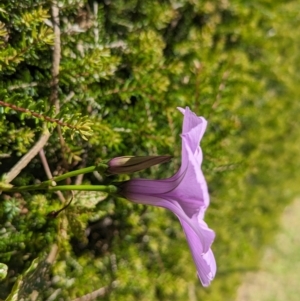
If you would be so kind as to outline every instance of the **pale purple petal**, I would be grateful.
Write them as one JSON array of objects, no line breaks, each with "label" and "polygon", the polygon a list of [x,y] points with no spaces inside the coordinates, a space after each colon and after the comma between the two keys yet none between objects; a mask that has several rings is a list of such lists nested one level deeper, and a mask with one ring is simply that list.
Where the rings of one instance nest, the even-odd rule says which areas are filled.
[{"label": "pale purple petal", "polygon": [[[182,131],[182,134],[185,134],[189,132],[193,129],[197,127],[198,127],[197,138],[195,141],[195,144],[199,145],[199,143],[203,136],[207,125],[207,121],[202,117],[198,116],[187,107],[185,108],[187,109],[179,108],[177,109],[182,112],[184,116]],[[199,127],[197,126],[202,125]]]},{"label": "pale purple petal", "polygon": [[205,222],[201,219],[201,215],[195,214],[192,218],[188,217],[183,209],[178,202],[168,199],[164,199],[160,197],[147,195],[141,195],[134,193],[127,193],[126,197],[132,201],[140,204],[151,205],[168,209],[174,213],[178,217],[182,224],[184,228],[186,235],[189,233],[194,233],[198,237],[197,239],[199,242],[199,247],[198,252],[202,253],[206,253],[209,249],[215,237],[214,231],[208,228]]},{"label": "pale purple petal", "polygon": [[197,158],[198,165],[200,166],[202,162],[202,152],[199,146],[201,140],[205,131],[207,125],[207,121],[203,117],[199,117],[194,113],[189,110],[189,108],[184,109],[186,110],[181,109],[182,113],[184,110],[184,117],[182,133],[182,138],[185,137],[182,143],[182,158],[181,169],[185,168],[188,162],[186,150],[188,147],[191,151]]},{"label": "pale purple petal", "polygon": [[198,236],[189,226],[185,221],[181,220],[182,226],[186,235],[186,238],[190,248],[192,256],[194,260],[197,269],[197,273],[200,280],[203,286],[208,286],[215,276],[216,270],[216,264],[214,256],[210,248],[204,253],[200,251],[202,247],[201,242]]},{"label": "pale purple petal", "polygon": [[[209,197],[207,185],[204,177],[200,167],[197,162],[198,158],[194,156],[194,155],[188,146],[186,146],[186,151],[187,165],[185,171],[183,171],[181,167],[180,172],[184,173],[184,177],[182,179],[179,185],[174,190],[169,193],[169,197],[174,199],[178,201],[181,205],[187,215],[191,217],[193,214],[201,209],[206,209],[209,205]],[[184,146],[185,144],[185,135],[182,139]]]}]

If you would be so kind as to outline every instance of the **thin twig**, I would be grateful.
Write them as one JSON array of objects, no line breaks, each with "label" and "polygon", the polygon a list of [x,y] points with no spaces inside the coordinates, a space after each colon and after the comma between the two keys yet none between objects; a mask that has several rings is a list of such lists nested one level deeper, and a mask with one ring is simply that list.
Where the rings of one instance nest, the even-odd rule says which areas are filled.
[{"label": "thin twig", "polygon": [[75,95],[76,94],[72,91],[71,91],[64,100],[64,103],[69,102]]},{"label": "thin twig", "polygon": [[107,287],[103,287],[93,292],[78,298],[71,300],[74,301],[89,301],[94,300],[99,297],[101,297],[105,295],[107,290]]},{"label": "thin twig", "polygon": [[[81,185],[84,177],[84,174],[82,173],[78,175],[75,180],[74,184],[77,185]],[[86,166],[86,160],[88,156],[86,152],[82,157],[82,160],[80,165],[79,166],[80,169],[83,168],[87,167]]]},{"label": "thin twig", "polygon": [[19,89],[24,89],[32,87],[35,87],[41,84],[37,82],[33,82],[31,83],[26,83],[17,85],[13,85],[8,87],[8,90],[11,91]]},{"label": "thin twig", "polygon": [[8,107],[16,111],[18,111],[24,113],[28,113],[33,116],[41,120],[44,120],[53,123],[55,123],[60,126],[64,126],[76,131],[77,127],[72,125],[59,120],[60,119],[52,118],[51,117],[38,113],[37,113],[28,109],[20,107],[17,106],[0,100],[0,105],[6,107]]},{"label": "thin twig", "polygon": [[195,61],[194,64],[194,65],[196,69],[195,89],[195,109],[196,113],[198,111],[198,107],[200,96],[200,89],[201,79],[202,65],[199,61]]},{"label": "thin twig", "polygon": [[71,153],[71,151],[67,144],[66,143],[64,137],[63,137],[61,128],[58,124],[57,130],[61,147],[62,155],[62,165],[65,170],[68,170],[69,168],[68,162],[66,158],[66,154],[69,153]]},{"label": "thin twig", "polygon": [[60,288],[57,289],[50,295],[46,301],[52,301],[57,300],[57,296],[61,293],[62,289]]},{"label": "thin twig", "polygon": [[103,287],[99,289],[94,291],[95,292],[90,293],[78,298],[71,300],[74,301],[90,301],[94,300],[99,297],[103,297],[106,294],[111,290],[111,288],[115,286],[117,282],[115,281],[113,281],[111,285],[104,287]]},{"label": "thin twig", "polygon": [[52,76],[51,87],[50,104],[55,105],[57,113],[59,112],[58,92],[59,88],[59,70],[61,55],[61,47],[60,34],[61,36],[60,28],[59,9],[57,3],[58,2],[54,0],[52,3],[51,7],[52,19],[54,35],[54,45],[52,57]]},{"label": "thin twig", "polygon": [[49,166],[43,149],[42,149],[39,151],[39,155],[44,169],[48,179],[52,179],[52,174]]},{"label": "thin twig", "polygon": [[[55,242],[51,247],[50,251],[46,259],[46,263],[50,265],[52,265],[55,261],[57,257],[58,253],[58,246]],[[60,293],[60,289],[56,290],[51,294],[47,300],[48,301],[52,300],[51,301],[56,299],[57,295]]]},{"label": "thin twig", "polygon": [[48,264],[52,264],[55,260],[58,252],[58,246],[55,244],[53,244],[49,253],[47,257],[46,261]]},{"label": "thin twig", "polygon": [[75,180],[75,183],[73,184],[77,185],[81,185],[83,180],[84,174],[81,174],[77,176]]},{"label": "thin twig", "polygon": [[[98,22],[94,22],[94,34],[95,44],[97,44],[99,40],[99,24]],[[97,20],[98,20],[98,12],[99,6],[97,2],[95,1],[93,1],[93,7],[94,19]]]},{"label": "thin twig", "polygon": [[5,183],[9,183],[20,173],[22,169],[26,167],[28,164],[46,144],[50,136],[49,130],[45,130],[40,138],[37,142],[28,152],[28,153],[23,156],[17,163],[5,176]]},{"label": "thin twig", "polygon": [[[39,152],[39,155],[43,166],[48,179],[52,179],[52,174],[49,166],[43,149],[42,148]],[[64,196],[61,191],[57,191],[56,194],[57,194],[59,198],[62,203],[65,203],[66,201],[64,197]]]},{"label": "thin twig", "polygon": [[[55,105],[56,109],[56,113],[59,113],[60,107],[58,95],[59,85],[59,69],[61,57],[61,34],[60,25],[59,10],[58,5],[56,0],[52,0],[51,10],[53,27],[54,35],[54,46],[52,56],[52,84],[51,82],[52,89],[50,97],[50,104]],[[61,129],[59,123],[57,129],[59,137],[60,142],[62,151],[63,165],[67,170],[68,164],[64,153],[66,148],[66,144],[64,138],[63,138]]]}]

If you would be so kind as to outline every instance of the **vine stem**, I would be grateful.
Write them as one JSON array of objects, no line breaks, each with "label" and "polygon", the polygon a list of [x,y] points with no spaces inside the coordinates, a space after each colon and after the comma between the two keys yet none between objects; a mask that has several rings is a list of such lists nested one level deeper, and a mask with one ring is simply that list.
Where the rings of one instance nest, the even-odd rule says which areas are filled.
[{"label": "vine stem", "polygon": [[66,179],[72,177],[92,172],[98,169],[100,167],[95,165],[96,166],[91,166],[84,168],[68,172],[58,176],[54,177],[51,179],[47,181],[43,182],[43,183],[47,182],[48,185],[52,183],[50,182],[54,182],[52,181],[58,182]]},{"label": "vine stem", "polygon": [[53,186],[48,188],[47,190],[52,191],[76,191],[98,191],[110,193],[116,193],[118,189],[117,188],[116,186],[112,185],[63,185],[61,186]]},{"label": "vine stem", "polygon": [[2,188],[2,191],[13,192],[17,192],[28,191],[37,190],[58,191],[99,191],[109,193],[116,193],[118,189],[116,186],[112,185],[64,185],[56,186],[56,182],[52,182],[52,186],[50,185],[45,185],[44,183],[33,185],[23,186],[8,188]]},{"label": "vine stem", "polygon": [[42,182],[38,184],[21,186],[11,187],[2,187],[1,190],[3,191],[14,192],[27,191],[38,190],[61,191],[77,190],[92,191],[98,191],[113,192],[114,189],[110,190],[109,186],[101,185],[63,185],[57,186],[56,182],[59,182],[68,178],[84,174],[93,172],[97,170],[106,170],[108,166],[106,164],[100,163],[100,164],[72,171],[52,178],[46,181]]},{"label": "vine stem", "polygon": [[96,171],[104,172],[108,167],[109,166],[103,163],[100,163],[100,164],[83,168],[76,170],[68,172],[59,176],[54,177],[46,182],[50,183],[51,182],[53,181],[58,182],[66,179],[72,177],[84,174],[89,173]]}]

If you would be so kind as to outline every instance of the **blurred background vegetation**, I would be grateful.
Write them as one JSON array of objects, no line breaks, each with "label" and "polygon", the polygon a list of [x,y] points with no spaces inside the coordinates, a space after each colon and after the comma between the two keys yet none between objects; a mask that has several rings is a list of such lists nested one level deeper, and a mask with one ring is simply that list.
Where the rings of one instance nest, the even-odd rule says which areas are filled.
[{"label": "blurred background vegetation", "polygon": [[[47,161],[53,176],[93,164],[101,160],[123,155],[169,154],[175,156],[171,164],[151,168],[134,176],[161,178],[173,175],[180,164],[180,137],[182,116],[175,108],[188,106],[199,115],[204,116],[209,122],[207,131],[201,143],[204,154],[203,170],[209,185],[211,204],[205,219],[217,235],[213,248],[218,264],[218,273],[212,285],[205,289],[201,287],[184,235],[176,218],[166,210],[133,204],[122,199],[107,198],[99,193],[77,193],[71,206],[55,218],[48,218],[47,214],[62,207],[62,200],[71,196],[37,192],[2,193],[0,205],[0,262],[8,266],[8,274],[0,283],[0,300],[88,300],[116,300],[120,301],[139,300],[204,300],[216,301],[233,300],[244,271],[256,270],[262,249],[274,235],[281,211],[299,192],[299,79],[300,1],[258,0],[251,1],[233,0],[212,1],[208,0],[63,0],[59,1],[37,0],[2,0],[0,8],[0,100],[41,115],[37,117],[28,112],[0,106],[0,174],[4,175],[33,147],[48,127],[51,135],[44,149],[45,159],[37,155],[11,183],[15,185],[34,184],[48,179],[44,168]],[[96,172],[67,182],[99,184],[104,181]],[[80,135],[80,122],[86,122],[85,115],[91,123],[92,137]],[[60,119],[73,127],[60,126],[52,119]]]}]

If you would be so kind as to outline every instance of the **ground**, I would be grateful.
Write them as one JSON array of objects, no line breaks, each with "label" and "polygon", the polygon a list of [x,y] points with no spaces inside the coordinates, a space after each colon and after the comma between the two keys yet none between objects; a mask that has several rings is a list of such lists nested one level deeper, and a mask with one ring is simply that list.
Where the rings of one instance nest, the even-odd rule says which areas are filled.
[{"label": "ground", "polygon": [[261,262],[259,271],[255,272],[247,273],[242,284],[238,290],[236,301],[300,301],[300,213],[300,199],[295,201],[289,206],[285,210],[282,216],[281,227],[272,244],[266,250]]}]

